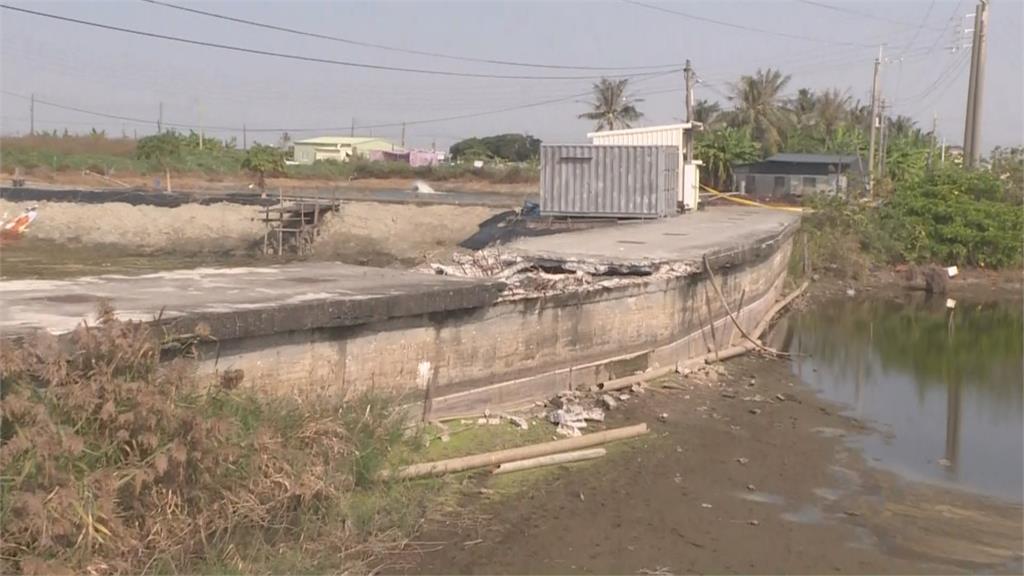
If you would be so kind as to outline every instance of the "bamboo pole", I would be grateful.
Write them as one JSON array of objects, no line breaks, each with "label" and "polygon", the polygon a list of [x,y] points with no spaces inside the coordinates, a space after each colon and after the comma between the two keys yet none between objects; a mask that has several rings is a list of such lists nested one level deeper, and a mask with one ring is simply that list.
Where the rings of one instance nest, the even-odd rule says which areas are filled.
[{"label": "bamboo pole", "polygon": [[385,479],[393,478],[408,479],[429,476],[436,476],[489,466],[494,466],[511,462],[586,448],[614,441],[635,437],[649,432],[646,423],[603,431],[582,436],[492,452],[425,463],[414,464],[401,468],[395,473],[386,473],[381,476]]},{"label": "bamboo pole", "polygon": [[497,475],[529,469],[546,466],[570,463],[587,460],[594,459],[605,456],[607,452],[604,448],[594,448],[570,452],[561,453],[504,463],[500,465],[494,470],[493,474]]}]

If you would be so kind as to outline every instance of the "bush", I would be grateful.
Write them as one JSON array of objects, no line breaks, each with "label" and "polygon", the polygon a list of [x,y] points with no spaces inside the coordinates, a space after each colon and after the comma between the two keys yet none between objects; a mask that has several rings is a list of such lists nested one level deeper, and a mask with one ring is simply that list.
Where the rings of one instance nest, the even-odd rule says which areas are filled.
[{"label": "bush", "polygon": [[1022,239],[1024,235],[1024,216],[1019,206],[1005,202],[1006,194],[1003,185],[997,177],[987,171],[969,171],[953,168],[932,173],[899,189],[892,199],[880,208],[878,214],[879,227],[892,239],[902,260],[912,262],[931,262],[1001,268],[1019,264],[1022,260]]},{"label": "bush", "polygon": [[[359,487],[371,485],[402,437],[401,422],[392,413],[387,402],[369,398],[346,402],[338,398],[265,398],[238,386],[238,378],[225,379],[210,390],[201,390],[183,361],[160,363],[161,346],[142,325],[117,322],[108,315],[98,327],[81,327],[73,334],[70,349],[50,338],[2,348],[2,445],[0,449],[0,521],[3,572],[143,573],[150,572],[194,573],[205,569],[259,572],[275,564],[278,571],[310,572],[351,567],[379,534],[355,534],[349,527],[349,516],[390,518],[394,511],[381,511],[386,501],[367,512]],[[294,565],[281,567],[279,555],[287,547],[295,551]],[[372,522],[383,531],[393,527]]]}]

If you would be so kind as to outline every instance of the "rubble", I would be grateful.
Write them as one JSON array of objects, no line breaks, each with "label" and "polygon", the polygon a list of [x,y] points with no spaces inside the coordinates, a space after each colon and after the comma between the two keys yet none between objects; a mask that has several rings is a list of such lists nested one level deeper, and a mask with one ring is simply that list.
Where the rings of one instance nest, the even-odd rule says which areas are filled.
[{"label": "rubble", "polygon": [[425,270],[436,274],[477,278],[491,278],[505,281],[506,286],[500,299],[504,301],[569,292],[585,292],[647,281],[650,277],[661,278],[678,277],[693,273],[695,269],[692,265],[678,262],[669,263],[644,260],[625,263],[567,259],[551,260],[540,258],[529,259],[513,252],[491,248],[469,253],[455,253],[451,255],[452,264],[431,263],[424,266]]},{"label": "rubble", "polygon": [[606,410],[614,410],[618,405],[618,401],[608,394],[603,394],[600,399],[601,403]]}]

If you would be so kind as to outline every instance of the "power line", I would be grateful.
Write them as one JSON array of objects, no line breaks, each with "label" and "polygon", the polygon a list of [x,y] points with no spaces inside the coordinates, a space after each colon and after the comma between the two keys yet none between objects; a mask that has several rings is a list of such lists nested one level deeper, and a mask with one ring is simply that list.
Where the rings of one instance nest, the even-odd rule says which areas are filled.
[{"label": "power line", "polygon": [[[588,91],[540,101],[495,109],[449,116],[401,122],[382,123],[358,126],[359,129],[365,130],[419,125],[469,119],[573,101],[591,94],[592,90]],[[37,98],[35,103],[55,108],[115,120],[146,125],[153,124],[152,119],[137,118],[71,106]],[[258,127],[254,128],[246,127],[246,131],[251,133],[302,132],[327,132],[348,130],[349,126],[343,127]],[[204,126],[206,130],[228,132],[241,132],[243,128],[235,126]],[[667,89],[635,93],[636,96],[651,96],[680,90],[680,88],[671,88]],[[169,122],[163,122],[164,126],[185,129],[198,129],[199,125]],[[24,99],[30,98],[30,96],[0,89],[3,94]]]},{"label": "power line", "polygon": [[[922,19],[919,26],[916,29],[912,37],[907,46],[907,50],[911,49],[919,36],[934,8],[936,0],[931,0],[925,15]],[[941,33],[945,33],[945,28],[943,28]],[[939,37],[941,37],[940,33]]]},{"label": "power line", "polygon": [[[463,72],[390,66],[305,56],[243,47],[185,38],[143,31],[63,16],[0,4],[0,8],[46,18],[139,36],[242,53],[254,54],[292,60],[367,69],[456,77],[527,80],[595,80],[602,76],[545,76],[509,75]],[[658,74],[655,72],[626,75],[621,77],[640,77]]]},{"label": "power line", "polygon": [[358,46],[414,55],[469,62],[544,69],[584,70],[599,71],[650,70],[669,68],[681,68],[682,64],[678,63],[654,65],[611,67],[529,63],[527,62],[495,59],[479,58],[404,48],[349,39],[344,37],[324,34],[275,25],[192,8],[158,0],[139,0],[142,2],[213,18],[243,24],[250,26]]},{"label": "power line", "polygon": [[634,0],[621,0],[625,3],[661,12],[675,15],[690,19],[718,25],[746,31],[805,41],[827,44],[866,47],[873,47],[874,45],[862,43],[825,39],[782,32],[743,25],[728,21],[720,20],[667,8]]},{"label": "power line", "polygon": [[[795,0],[798,2],[837,12],[854,15],[864,18],[877,20],[908,27],[924,27],[924,21],[920,24],[910,23],[894,19],[844,7],[837,6],[813,0]],[[933,28],[929,27],[932,30],[944,31],[944,29]]]}]

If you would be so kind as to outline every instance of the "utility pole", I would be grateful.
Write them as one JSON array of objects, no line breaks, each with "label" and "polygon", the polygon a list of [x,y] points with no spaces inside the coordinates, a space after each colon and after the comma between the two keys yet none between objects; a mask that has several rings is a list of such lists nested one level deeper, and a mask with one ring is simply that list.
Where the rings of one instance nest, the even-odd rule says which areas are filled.
[{"label": "utility pole", "polygon": [[204,140],[203,117],[203,110],[201,101],[197,99],[198,114],[199,124],[199,150],[202,151],[204,147]]},{"label": "utility pole", "polygon": [[933,118],[930,141],[930,144],[927,163],[928,170],[931,171],[933,167],[933,162],[934,150],[937,144],[937,112],[933,112]]},{"label": "utility pole", "polygon": [[243,131],[242,129],[243,135],[243,150],[247,150],[247,128],[245,124],[243,124]]},{"label": "utility pole", "polygon": [[351,121],[350,130],[350,137],[354,137],[355,127],[355,118],[353,117]]},{"label": "utility pole", "polygon": [[35,99],[35,94],[32,92],[30,100],[30,129],[29,134],[33,136],[35,132],[34,129],[34,121]]},{"label": "utility pole", "polygon": [[975,21],[973,34],[971,68],[968,90],[967,109],[965,119],[964,152],[964,165],[969,168],[974,167],[978,164],[980,157],[980,128],[985,66],[986,60],[986,41],[989,0],[979,0],[975,15]]},{"label": "utility pole", "polygon": [[401,138],[401,147],[404,151],[405,150],[406,138],[406,126],[405,122],[402,123]]},{"label": "utility pole", "polygon": [[[684,67],[686,123],[692,123],[694,120],[694,73],[689,59],[687,59]],[[685,132],[685,163],[690,165],[693,161],[693,129],[691,125],[691,128]]]},{"label": "utility pole", "polygon": [[885,178],[886,172],[887,142],[887,128],[886,101],[882,97],[880,105],[881,112],[880,117],[881,126],[880,127],[879,164],[879,178]]},{"label": "utility pole", "polygon": [[159,104],[159,108],[157,124],[157,132],[158,134],[162,133],[163,107],[163,103],[162,100]]},{"label": "utility pole", "polygon": [[880,71],[882,63],[883,53],[883,46],[879,46],[879,54],[875,61],[873,77],[871,105],[871,120],[869,144],[869,151],[868,166],[869,170],[868,187],[869,197],[873,196],[874,189],[875,169],[875,154],[876,132],[878,121],[878,103],[880,91]]},{"label": "utility pole", "polygon": [[946,140],[945,135],[942,140],[941,148],[940,153],[940,166],[944,166],[945,157],[946,149]]}]

